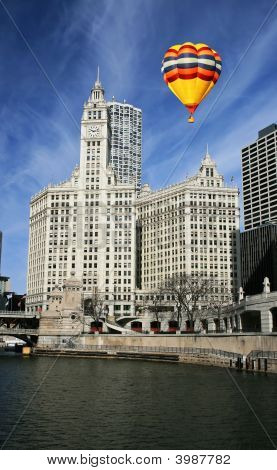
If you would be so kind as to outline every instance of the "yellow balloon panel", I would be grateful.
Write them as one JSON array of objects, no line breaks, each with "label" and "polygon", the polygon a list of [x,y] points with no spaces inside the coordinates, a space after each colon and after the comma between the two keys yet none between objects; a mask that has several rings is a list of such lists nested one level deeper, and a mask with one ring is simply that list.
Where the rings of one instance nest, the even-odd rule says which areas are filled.
[{"label": "yellow balloon panel", "polygon": [[196,78],[185,81],[181,79],[178,79],[173,82],[168,84],[168,86],[170,89],[177,97],[181,102],[187,106],[194,106],[199,104],[204,98],[212,88],[215,84],[199,79],[197,76]]}]

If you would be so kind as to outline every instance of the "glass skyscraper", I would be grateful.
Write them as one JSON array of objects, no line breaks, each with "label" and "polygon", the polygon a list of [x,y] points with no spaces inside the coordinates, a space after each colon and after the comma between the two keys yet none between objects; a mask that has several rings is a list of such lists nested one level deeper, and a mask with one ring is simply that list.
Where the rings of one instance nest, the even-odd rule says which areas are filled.
[{"label": "glass skyscraper", "polygon": [[108,103],[110,128],[111,132],[110,146],[110,162],[120,182],[130,184],[135,183],[137,190],[140,190],[141,184],[141,165],[142,143],[142,110],[129,104],[113,101]]}]

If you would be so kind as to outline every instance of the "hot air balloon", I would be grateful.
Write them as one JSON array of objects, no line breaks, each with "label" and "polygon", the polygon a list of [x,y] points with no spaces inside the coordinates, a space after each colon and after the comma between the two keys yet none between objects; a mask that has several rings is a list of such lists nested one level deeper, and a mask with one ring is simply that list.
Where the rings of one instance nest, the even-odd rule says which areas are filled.
[{"label": "hot air balloon", "polygon": [[193,114],[200,103],[207,95],[215,85],[221,73],[221,59],[218,53],[205,44],[194,44],[190,42],[176,45],[169,48],[165,54],[162,64],[162,71],[164,80],[170,89],[186,107],[190,114],[187,122],[194,122]]}]

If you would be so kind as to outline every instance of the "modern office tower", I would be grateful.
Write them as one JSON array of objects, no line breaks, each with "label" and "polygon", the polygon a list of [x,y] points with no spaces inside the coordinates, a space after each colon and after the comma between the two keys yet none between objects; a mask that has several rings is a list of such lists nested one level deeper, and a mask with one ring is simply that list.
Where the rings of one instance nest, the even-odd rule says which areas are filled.
[{"label": "modern office tower", "polygon": [[215,163],[207,153],[196,175],[182,182],[157,191],[151,191],[149,185],[144,185],[136,203],[141,241],[141,289],[150,291],[156,289],[172,276],[181,273],[185,273],[192,276],[199,276],[216,279],[218,286],[218,291],[215,296],[222,300],[227,300],[228,293],[236,294],[240,284],[239,220],[239,205],[238,188],[228,187],[224,184],[223,176],[218,174]]},{"label": "modern office tower", "polygon": [[109,120],[111,132],[111,143],[110,162],[118,177],[119,181],[131,184],[135,183],[137,189],[139,190],[141,186],[141,165],[142,143],[142,111],[139,109],[129,104],[113,101],[108,103],[109,115]]},{"label": "modern office tower", "polygon": [[3,296],[5,292],[9,292],[10,290],[10,278],[5,276],[0,276],[0,297]]},{"label": "modern office tower", "polygon": [[27,310],[47,310],[49,293],[57,286],[62,287],[66,280],[72,276],[81,281],[85,297],[96,291],[104,297],[106,310],[112,313],[132,313],[134,308],[135,274],[135,250],[136,222],[133,208],[136,195],[135,185],[118,181],[110,163],[110,146],[109,106],[104,98],[104,90],[98,77],[87,101],[84,105],[81,126],[80,166],[75,168],[70,179],[58,185],[50,185],[31,199],[30,221]]},{"label": "modern office tower", "polygon": [[263,291],[263,282],[265,277],[269,278],[270,288],[273,291],[277,291],[277,224],[267,224],[241,233],[241,271],[242,285],[245,295],[252,295],[260,293]]},{"label": "modern office tower", "polygon": [[243,184],[244,222],[244,226],[245,230],[252,229],[266,223],[277,220],[277,155],[276,151],[277,135],[277,124],[272,124],[259,132],[257,141],[242,149],[242,162]]}]

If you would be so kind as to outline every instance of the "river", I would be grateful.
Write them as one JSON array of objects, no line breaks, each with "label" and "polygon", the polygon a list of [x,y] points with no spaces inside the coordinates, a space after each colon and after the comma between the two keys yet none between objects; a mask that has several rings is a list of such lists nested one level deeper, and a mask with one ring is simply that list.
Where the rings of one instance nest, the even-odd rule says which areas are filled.
[{"label": "river", "polygon": [[26,357],[16,354],[0,353],[0,447],[4,445],[4,449],[211,449],[273,449],[272,444],[235,384],[237,384],[247,399],[273,441],[277,444],[277,375],[252,373],[206,366],[127,360],[116,360],[82,358]]}]

